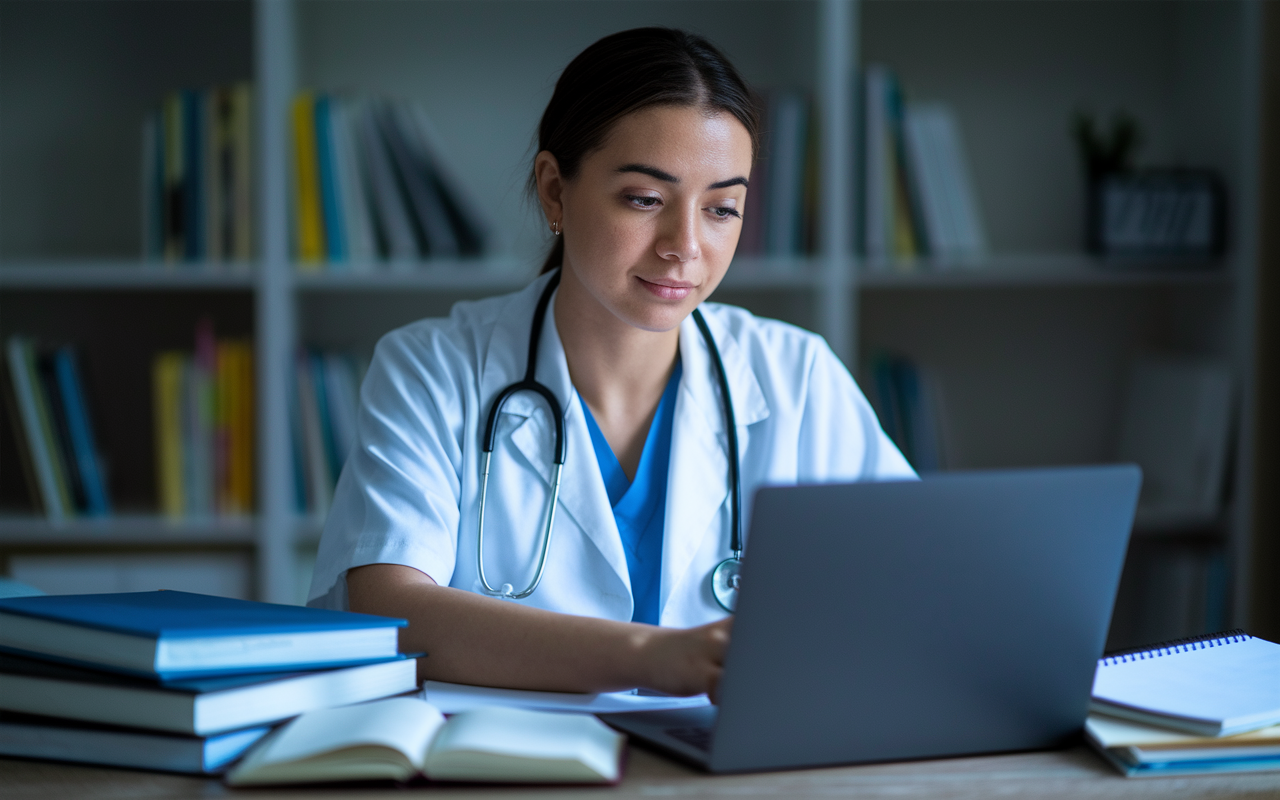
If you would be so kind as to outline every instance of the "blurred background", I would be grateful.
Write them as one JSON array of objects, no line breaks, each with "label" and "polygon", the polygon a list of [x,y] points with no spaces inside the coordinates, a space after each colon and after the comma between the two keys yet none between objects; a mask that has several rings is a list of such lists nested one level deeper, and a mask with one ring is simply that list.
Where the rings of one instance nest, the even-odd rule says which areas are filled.
[{"label": "blurred background", "polygon": [[550,238],[525,189],[536,124],[562,66],[599,36],[641,25],[672,25],[708,36],[759,92],[766,133],[735,264],[715,298],[822,333],[857,377],[888,430],[921,472],[1136,461],[1147,475],[1108,645],[1114,648],[1241,626],[1262,637],[1280,638],[1280,512],[1273,492],[1280,465],[1277,374],[1280,189],[1280,8],[1261,0],[652,0],[188,0],[0,1],[0,337],[5,345],[0,443],[0,574],[50,593],[174,589],[303,603],[325,510],[351,441],[357,387],[378,336],[418,317],[443,315],[455,301],[515,290],[533,277]]}]

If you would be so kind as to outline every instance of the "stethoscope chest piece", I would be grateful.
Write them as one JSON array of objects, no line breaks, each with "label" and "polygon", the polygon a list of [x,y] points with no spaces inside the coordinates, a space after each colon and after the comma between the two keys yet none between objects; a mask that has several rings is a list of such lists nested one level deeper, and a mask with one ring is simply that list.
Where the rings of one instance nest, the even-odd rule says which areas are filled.
[{"label": "stethoscope chest piece", "polygon": [[730,613],[735,612],[740,584],[740,574],[741,560],[735,557],[731,557],[719,563],[712,573],[711,578],[711,588],[716,601],[724,610]]}]

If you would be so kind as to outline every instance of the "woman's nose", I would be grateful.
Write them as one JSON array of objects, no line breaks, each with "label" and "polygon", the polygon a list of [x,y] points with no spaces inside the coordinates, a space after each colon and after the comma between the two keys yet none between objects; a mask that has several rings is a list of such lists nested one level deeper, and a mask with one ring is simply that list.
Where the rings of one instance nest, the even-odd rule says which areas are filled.
[{"label": "woman's nose", "polygon": [[658,254],[665,259],[685,262],[697,259],[700,255],[700,246],[698,234],[698,209],[682,209],[676,213],[668,214],[662,225],[660,237],[657,243]]}]

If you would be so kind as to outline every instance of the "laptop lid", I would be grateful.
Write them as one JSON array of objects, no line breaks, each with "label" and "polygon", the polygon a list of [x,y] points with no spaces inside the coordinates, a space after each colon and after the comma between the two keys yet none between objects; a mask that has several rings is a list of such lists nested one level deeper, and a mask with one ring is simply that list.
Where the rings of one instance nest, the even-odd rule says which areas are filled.
[{"label": "laptop lid", "polygon": [[1102,654],[1141,481],[1137,467],[1123,466],[948,474],[915,481],[764,488],[755,497],[736,618],[720,690],[720,704],[708,765],[712,771],[744,771],[1040,748],[1058,745],[1079,730],[1085,717],[1096,661]]}]

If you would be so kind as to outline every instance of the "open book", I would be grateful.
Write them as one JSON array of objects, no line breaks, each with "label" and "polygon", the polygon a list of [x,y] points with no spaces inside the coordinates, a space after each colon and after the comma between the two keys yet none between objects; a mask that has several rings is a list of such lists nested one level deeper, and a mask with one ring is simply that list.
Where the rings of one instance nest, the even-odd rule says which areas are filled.
[{"label": "open book", "polygon": [[230,786],[383,779],[403,781],[421,774],[433,780],[499,782],[603,783],[618,781],[623,737],[590,715],[545,712],[501,707],[478,708],[446,719],[435,706],[409,696],[306,713],[279,729],[253,750],[226,778]]}]

